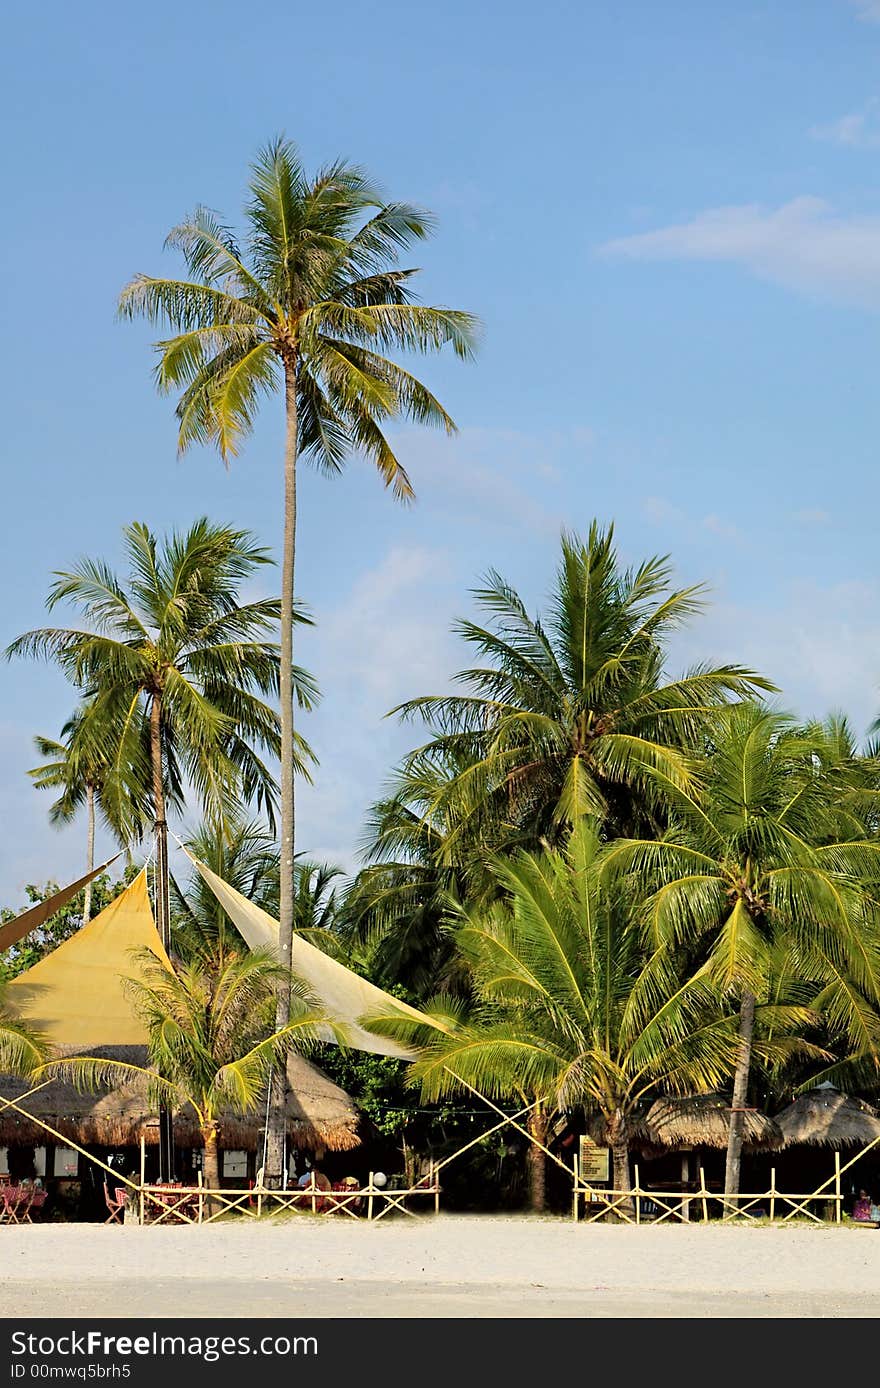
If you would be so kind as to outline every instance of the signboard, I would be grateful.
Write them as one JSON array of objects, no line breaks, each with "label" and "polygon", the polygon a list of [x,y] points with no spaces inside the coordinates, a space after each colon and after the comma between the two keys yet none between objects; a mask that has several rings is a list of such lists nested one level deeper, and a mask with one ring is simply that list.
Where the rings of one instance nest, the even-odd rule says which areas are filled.
[{"label": "signboard", "polygon": [[592,1139],[585,1135],[581,1135],[579,1149],[579,1165],[580,1179],[585,1182],[608,1182],[610,1178],[610,1152],[608,1148],[598,1146]]}]

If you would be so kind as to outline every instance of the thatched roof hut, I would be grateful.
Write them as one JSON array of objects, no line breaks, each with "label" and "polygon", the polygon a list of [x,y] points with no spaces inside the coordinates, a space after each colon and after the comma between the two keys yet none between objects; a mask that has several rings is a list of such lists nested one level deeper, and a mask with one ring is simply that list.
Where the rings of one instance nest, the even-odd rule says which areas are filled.
[{"label": "thatched roof hut", "polygon": [[[159,1134],[155,1111],[148,1098],[146,1080],[139,1080],[115,1089],[83,1094],[68,1082],[54,1080],[45,1088],[21,1100],[21,1108],[79,1144],[118,1147],[139,1144],[142,1135],[148,1145],[158,1144]],[[296,1054],[288,1059],[287,1130],[296,1148],[347,1151],[359,1145],[361,1116],[352,1099],[317,1067]],[[264,1118],[265,1103],[255,1113],[244,1116],[225,1114],[221,1119],[220,1143],[227,1150],[257,1150]],[[41,1144],[47,1141],[47,1131],[12,1108],[0,1109],[0,1145]],[[174,1133],[176,1145],[183,1147],[201,1146],[202,1139],[191,1108],[175,1114]],[[94,1048],[94,1054],[145,1066],[147,1052],[141,1047]],[[0,1079],[0,1099],[17,1100],[33,1087],[32,1081],[4,1075]]]},{"label": "thatched roof hut", "polygon": [[782,1132],[786,1148],[797,1145],[826,1146],[835,1149],[868,1145],[880,1136],[880,1118],[872,1107],[860,1099],[845,1094],[833,1088],[823,1086],[802,1094],[775,1118]]},{"label": "thatched roof hut", "polygon": [[[731,1112],[729,1099],[717,1093],[680,1098],[662,1097],[653,1103],[642,1121],[638,1136],[646,1150],[677,1150],[700,1147],[723,1149],[727,1147]],[[771,1150],[783,1146],[783,1135],[776,1121],[757,1110],[746,1110],[743,1115],[743,1146],[752,1150]]]}]

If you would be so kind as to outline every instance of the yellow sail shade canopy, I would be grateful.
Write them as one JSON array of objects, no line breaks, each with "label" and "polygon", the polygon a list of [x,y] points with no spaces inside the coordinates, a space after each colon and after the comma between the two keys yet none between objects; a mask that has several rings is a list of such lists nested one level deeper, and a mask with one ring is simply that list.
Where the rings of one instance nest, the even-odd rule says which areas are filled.
[{"label": "yellow sail shade canopy", "polygon": [[5,950],[42,925],[54,914],[71,901],[80,891],[108,868],[121,855],[117,853],[112,858],[42,902],[38,903],[2,925],[0,929],[0,951]]},{"label": "yellow sail shade canopy", "polygon": [[[299,936],[294,935],[291,971],[303,981],[329,1018],[341,1028],[345,1043],[355,1049],[375,1054],[412,1060],[416,1053],[394,1040],[368,1032],[360,1023],[372,1017],[396,1016],[441,1030],[436,1021],[364,979]],[[264,951],[279,958],[279,922],[221,879],[203,863],[188,854],[203,879],[251,949]],[[336,1037],[328,1028],[322,1039],[335,1043]]]},{"label": "yellow sail shade canopy", "polygon": [[57,1047],[84,1050],[100,1047],[147,1044],[147,1032],[134,1007],[123,980],[140,974],[134,952],[147,947],[171,970],[154,921],[147,888],[146,870],[142,870],[127,889],[96,917],[33,966],[7,984],[4,995],[7,1006]]}]

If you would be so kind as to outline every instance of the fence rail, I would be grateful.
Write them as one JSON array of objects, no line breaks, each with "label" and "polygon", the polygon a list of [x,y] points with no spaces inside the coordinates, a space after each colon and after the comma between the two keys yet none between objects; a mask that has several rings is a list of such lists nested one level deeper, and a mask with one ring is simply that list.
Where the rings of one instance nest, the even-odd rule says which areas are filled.
[{"label": "fence rail", "polygon": [[[835,1170],[833,1175],[814,1191],[801,1194],[781,1191],[776,1184],[776,1170],[772,1167],[769,1187],[764,1191],[727,1195],[707,1187],[703,1167],[699,1167],[699,1185],[679,1190],[664,1190],[641,1185],[638,1164],[634,1168],[634,1181],[631,1190],[623,1191],[595,1185],[582,1179],[576,1155],[573,1170],[573,1219],[591,1223],[613,1216],[617,1221],[631,1224],[673,1222],[688,1223],[695,1218],[707,1222],[711,1216],[727,1222],[739,1219],[754,1220],[765,1218],[783,1223],[799,1217],[805,1217],[819,1224],[826,1223],[829,1206],[833,1222],[840,1224],[843,1218],[840,1155],[835,1151]],[[818,1206],[822,1213],[817,1213],[810,1205]]]},{"label": "fence rail", "polygon": [[415,1185],[401,1189],[376,1185],[372,1172],[366,1185],[350,1189],[323,1189],[315,1183],[314,1174],[306,1186],[275,1190],[259,1186],[247,1189],[209,1188],[203,1184],[200,1172],[198,1183],[192,1187],[140,1183],[135,1189],[139,1222],[143,1224],[178,1223],[207,1224],[231,1214],[257,1219],[284,1211],[330,1216],[339,1214],[375,1222],[395,1210],[412,1218],[419,1217],[407,1202],[429,1199],[438,1213],[441,1188],[434,1169]]}]

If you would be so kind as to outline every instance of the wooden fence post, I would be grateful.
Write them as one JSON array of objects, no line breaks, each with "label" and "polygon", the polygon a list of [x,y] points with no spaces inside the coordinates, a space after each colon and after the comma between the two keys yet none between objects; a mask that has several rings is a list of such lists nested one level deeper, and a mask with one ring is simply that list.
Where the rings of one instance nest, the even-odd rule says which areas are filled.
[{"label": "wooden fence post", "polygon": [[700,1192],[702,1201],[703,1217],[703,1222],[708,1222],[708,1215],[707,1192],[705,1181],[704,1169],[701,1163],[699,1168],[700,1174]]},{"label": "wooden fence post", "polygon": [[641,1195],[639,1169],[638,1163],[634,1163],[635,1189],[635,1202],[636,1224],[640,1225],[641,1203]]},{"label": "wooden fence post", "polygon": [[368,1181],[368,1221],[373,1220],[373,1172],[370,1170]]},{"label": "wooden fence post", "polygon": [[839,1150],[835,1149],[835,1207],[836,1213],[835,1218],[837,1223],[841,1223],[842,1219],[841,1178],[841,1167]]},{"label": "wooden fence post", "polygon": [[770,1216],[771,1222],[775,1219],[776,1175],[776,1169],[774,1166],[771,1170],[770,1201]]},{"label": "wooden fence post", "polygon": [[439,1215],[440,1207],[440,1194],[439,1179],[437,1174],[436,1165],[433,1158],[431,1158],[430,1172],[431,1176],[431,1183],[434,1187],[434,1201],[435,1215]]},{"label": "wooden fence post", "polygon": [[200,1226],[203,1222],[204,1210],[203,1177],[203,1173],[200,1167],[197,1173],[198,1197],[198,1207],[197,1222]]},{"label": "wooden fence post", "polygon": [[140,1140],[140,1179],[139,1202],[139,1224],[144,1225],[145,1206],[143,1188],[145,1184],[145,1138],[142,1132]]},{"label": "wooden fence post", "polygon": [[579,1179],[578,1156],[576,1152],[573,1156],[573,1221],[577,1223],[579,1212]]}]

